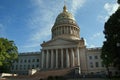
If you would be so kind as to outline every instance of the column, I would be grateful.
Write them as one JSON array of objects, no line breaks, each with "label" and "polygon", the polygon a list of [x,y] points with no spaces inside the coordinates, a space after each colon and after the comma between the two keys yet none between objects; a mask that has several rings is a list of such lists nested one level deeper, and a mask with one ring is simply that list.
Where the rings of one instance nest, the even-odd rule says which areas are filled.
[{"label": "column", "polygon": [[61,36],[61,27],[59,27],[59,32]]},{"label": "column", "polygon": [[57,34],[58,36],[58,26],[56,29]]},{"label": "column", "polygon": [[69,30],[67,25],[67,34],[69,34]]},{"label": "column", "polygon": [[64,27],[63,31],[64,29],[64,35],[65,33],[65,26],[62,27]]},{"label": "column", "polygon": [[72,34],[72,30],[70,25],[70,34]]},{"label": "column", "polygon": [[56,49],[56,68],[58,68],[58,49]]},{"label": "column", "polygon": [[67,67],[66,65],[67,69],[69,66],[69,56],[68,49],[66,49],[66,63]]},{"label": "column", "polygon": [[44,50],[42,50],[42,58],[41,67],[43,70],[44,66]]},{"label": "column", "polygon": [[76,66],[75,65],[74,58],[74,52],[72,47],[71,51],[72,55],[71,53],[72,63],[72,67]]},{"label": "column", "polygon": [[79,55],[79,48],[77,48],[77,54],[76,52],[77,56],[77,60],[78,66],[80,66],[80,62]]},{"label": "column", "polygon": [[49,53],[47,49],[46,60],[46,68],[48,68],[49,57]]},{"label": "column", "polygon": [[63,49],[61,49],[61,68],[63,68],[63,57],[64,59],[63,54]]},{"label": "column", "polygon": [[54,60],[53,57],[54,59],[53,54],[53,50],[51,50],[51,70],[53,67],[53,62]]},{"label": "column", "polygon": [[62,33],[62,26],[61,29],[60,28],[61,31],[61,35]]}]

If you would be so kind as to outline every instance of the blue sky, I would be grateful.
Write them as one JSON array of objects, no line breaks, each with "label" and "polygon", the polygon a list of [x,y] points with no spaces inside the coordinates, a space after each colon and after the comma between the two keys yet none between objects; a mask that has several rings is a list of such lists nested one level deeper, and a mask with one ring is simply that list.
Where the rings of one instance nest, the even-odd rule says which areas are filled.
[{"label": "blue sky", "polygon": [[[53,25],[58,14],[62,11],[64,3],[64,0],[0,0],[0,37],[9,38],[7,39],[14,40],[14,41],[18,48],[19,52],[23,52],[40,51],[41,48],[40,45],[43,41],[47,41],[51,39],[51,29]],[[71,12],[74,16],[80,28],[80,37],[82,37],[85,39],[86,45],[88,48],[101,47],[105,39],[104,38],[103,29],[104,31],[104,24],[112,13],[114,13],[118,7],[117,1],[115,0],[66,0],[66,4],[69,12]]]}]

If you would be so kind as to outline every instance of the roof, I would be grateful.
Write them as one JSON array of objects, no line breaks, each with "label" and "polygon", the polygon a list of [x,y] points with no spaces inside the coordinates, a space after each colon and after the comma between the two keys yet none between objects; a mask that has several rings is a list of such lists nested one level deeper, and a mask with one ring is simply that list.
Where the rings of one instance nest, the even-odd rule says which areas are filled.
[{"label": "roof", "polygon": [[53,27],[57,27],[55,26],[61,24],[66,24],[64,23],[69,24],[67,23],[75,25],[78,27],[74,17],[70,12],[69,13],[66,6],[63,7],[63,12],[60,13],[57,17],[55,23]]}]

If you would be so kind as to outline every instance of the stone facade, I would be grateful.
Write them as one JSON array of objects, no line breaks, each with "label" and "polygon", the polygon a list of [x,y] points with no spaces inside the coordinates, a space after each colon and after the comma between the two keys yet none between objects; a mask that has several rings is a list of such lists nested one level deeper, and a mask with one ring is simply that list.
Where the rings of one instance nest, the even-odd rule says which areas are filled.
[{"label": "stone facade", "polygon": [[40,67],[41,62],[39,61],[41,61],[40,58],[41,55],[40,52],[30,52],[26,53],[19,53],[18,58],[18,60],[13,62],[11,69],[12,74],[13,73],[22,74],[28,74],[28,71],[31,69],[39,69]]}]

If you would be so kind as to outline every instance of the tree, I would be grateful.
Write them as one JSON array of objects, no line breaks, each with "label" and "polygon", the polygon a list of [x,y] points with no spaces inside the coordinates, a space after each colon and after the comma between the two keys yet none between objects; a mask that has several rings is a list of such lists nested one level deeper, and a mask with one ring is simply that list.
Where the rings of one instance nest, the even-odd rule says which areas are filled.
[{"label": "tree", "polygon": [[16,60],[18,57],[18,50],[14,43],[14,41],[10,41],[10,40],[4,38],[0,38],[0,72],[4,72],[8,71],[10,67],[12,64],[13,60]]},{"label": "tree", "polygon": [[[105,22],[104,28],[104,32],[106,40],[107,41],[104,41],[102,48],[102,52],[101,57],[103,61],[103,63],[106,67],[107,69],[108,67],[108,73],[109,71],[109,66],[113,64],[114,65],[120,69],[120,6],[117,11],[113,14],[112,14],[106,23]],[[120,0],[116,1],[119,3],[117,4],[120,4]]]}]

